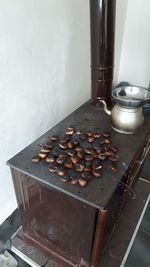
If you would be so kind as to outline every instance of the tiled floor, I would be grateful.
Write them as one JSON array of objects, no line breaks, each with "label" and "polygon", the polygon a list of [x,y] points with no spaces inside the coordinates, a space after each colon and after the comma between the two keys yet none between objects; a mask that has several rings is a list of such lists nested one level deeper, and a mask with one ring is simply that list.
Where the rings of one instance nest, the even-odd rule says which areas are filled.
[{"label": "tiled floor", "polygon": [[146,212],[143,219],[136,236],[134,241],[130,253],[129,251],[129,255],[125,264],[125,267],[142,267],[140,266],[149,267],[150,265],[150,201],[149,204],[146,210]]}]

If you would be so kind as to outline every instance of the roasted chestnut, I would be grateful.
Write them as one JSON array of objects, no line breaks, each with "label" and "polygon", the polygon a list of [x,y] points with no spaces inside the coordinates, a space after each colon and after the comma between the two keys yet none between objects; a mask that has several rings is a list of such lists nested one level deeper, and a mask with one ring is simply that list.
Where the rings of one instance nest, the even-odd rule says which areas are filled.
[{"label": "roasted chestnut", "polygon": [[84,169],[84,164],[78,163],[79,164],[75,164],[75,168],[77,172],[82,172]]},{"label": "roasted chestnut", "polygon": [[94,159],[95,158],[91,155],[85,155],[85,160],[89,162],[92,162]]},{"label": "roasted chestnut", "polygon": [[78,178],[74,177],[73,177],[71,178],[70,179],[70,184],[74,185],[78,184]]},{"label": "roasted chestnut", "polygon": [[64,163],[64,167],[66,167],[68,169],[72,169],[73,165],[71,159],[69,158],[67,158]]},{"label": "roasted chestnut", "polygon": [[73,142],[68,142],[67,147],[70,149],[74,148],[75,146],[74,142],[72,141]]},{"label": "roasted chestnut", "polygon": [[108,150],[107,152],[106,150],[104,154],[109,157],[114,155],[114,152],[112,150]]},{"label": "roasted chestnut", "polygon": [[73,156],[72,158],[71,156],[72,163],[75,164],[79,162],[80,160],[77,156]]},{"label": "roasted chestnut", "polygon": [[58,136],[57,135],[53,135],[50,137],[51,141],[57,142],[58,140]]},{"label": "roasted chestnut", "polygon": [[67,142],[63,140],[64,141],[62,141],[59,143],[59,147],[62,149],[66,149],[67,147]]},{"label": "roasted chestnut", "polygon": [[110,165],[108,166],[110,170],[114,173],[118,172],[118,169],[112,165]]},{"label": "roasted chestnut", "polygon": [[92,131],[88,131],[87,134],[88,137],[93,137],[93,132]]},{"label": "roasted chestnut", "polygon": [[43,159],[47,158],[47,153],[44,153],[40,152],[39,155],[40,158]]},{"label": "roasted chestnut", "polygon": [[67,154],[72,157],[76,155],[76,151],[72,149],[73,150],[69,150],[68,149]]},{"label": "roasted chestnut", "polygon": [[40,151],[42,153],[49,153],[51,149],[50,149],[45,146],[43,146]]},{"label": "roasted chestnut", "polygon": [[88,181],[84,179],[80,178],[78,181],[79,185],[82,187],[86,187],[88,183]]},{"label": "roasted chestnut", "polygon": [[88,180],[90,180],[92,177],[90,173],[91,172],[85,171],[83,173],[82,171],[82,175],[81,173],[83,179]]},{"label": "roasted chestnut", "polygon": [[50,154],[47,158],[46,156],[46,162],[49,163],[54,163],[56,160],[55,156],[51,155]]},{"label": "roasted chestnut", "polygon": [[50,165],[49,168],[48,168],[50,173],[55,173],[57,170],[57,166],[55,165]]},{"label": "roasted chestnut", "polygon": [[92,173],[94,177],[99,178],[103,175],[102,174],[100,170],[92,170]]},{"label": "roasted chestnut", "polygon": [[47,142],[45,145],[45,147],[51,150],[53,147],[52,143],[51,142]]},{"label": "roasted chestnut", "polygon": [[75,149],[77,151],[83,151],[83,148],[80,146],[76,146]]},{"label": "roasted chestnut", "polygon": [[33,156],[31,161],[34,163],[36,163],[40,162],[40,157],[38,155],[34,155],[36,156]]},{"label": "roasted chestnut", "polygon": [[110,133],[105,131],[105,133],[104,131],[102,135],[106,138],[108,138],[110,135]]},{"label": "roasted chestnut", "polygon": [[94,138],[98,138],[102,135],[101,134],[97,132],[95,133],[94,134]]},{"label": "roasted chestnut", "polygon": [[93,143],[95,140],[93,136],[89,136],[91,137],[88,137],[88,141],[89,143]]},{"label": "roasted chestnut", "polygon": [[109,156],[109,160],[113,162],[117,162],[119,158],[118,155],[114,155],[110,157]]},{"label": "roasted chestnut", "polygon": [[102,164],[101,166],[100,160],[94,160],[92,166],[93,171],[94,170],[98,170],[102,169]]},{"label": "roasted chestnut", "polygon": [[67,175],[65,175],[65,176],[61,178],[61,181],[64,183],[68,183],[70,181],[70,177]]},{"label": "roasted chestnut", "polygon": [[80,157],[78,158],[83,159],[85,154],[84,153],[83,151],[78,151],[77,153],[77,157]]},{"label": "roasted chestnut", "polygon": [[107,157],[105,153],[100,153],[98,156],[99,159],[103,161],[106,160]]},{"label": "roasted chestnut", "polygon": [[58,175],[62,177],[66,175],[66,172],[65,168],[62,167],[58,167],[57,170]]},{"label": "roasted chestnut", "polygon": [[110,144],[112,142],[108,139],[104,139],[104,143],[106,144]]}]

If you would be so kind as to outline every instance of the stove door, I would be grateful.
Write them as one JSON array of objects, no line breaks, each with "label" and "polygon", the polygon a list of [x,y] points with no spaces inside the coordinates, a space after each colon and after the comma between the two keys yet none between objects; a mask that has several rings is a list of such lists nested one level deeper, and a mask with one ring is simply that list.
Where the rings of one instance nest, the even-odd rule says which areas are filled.
[{"label": "stove door", "polygon": [[89,266],[91,255],[97,210],[94,208],[61,192],[59,192],[51,188],[47,188],[41,184],[38,183],[33,179],[17,171],[13,170],[13,177],[18,201],[21,213],[24,236],[26,241],[42,250],[47,255],[59,262],[63,263],[63,266],[71,266],[82,263],[83,266]]}]

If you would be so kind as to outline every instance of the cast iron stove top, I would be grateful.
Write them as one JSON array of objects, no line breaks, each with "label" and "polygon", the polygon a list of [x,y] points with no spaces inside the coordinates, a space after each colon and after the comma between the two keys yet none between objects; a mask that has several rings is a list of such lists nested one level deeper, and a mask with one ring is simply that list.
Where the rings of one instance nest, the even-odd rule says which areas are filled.
[{"label": "cast iron stove top", "polygon": [[[140,148],[144,141],[148,139],[149,131],[149,119],[150,118],[146,117],[143,127],[134,135],[128,135],[120,134],[112,130],[110,123],[110,117],[105,114],[102,109],[97,108],[91,105],[91,101],[89,101],[76,110],[50,130],[44,134],[39,138],[15,156],[8,161],[8,165],[35,179],[40,183],[44,184],[73,197],[90,205],[96,208],[100,209],[106,206],[120,181],[127,171],[130,165],[130,168],[135,157],[137,157],[138,152]],[[53,174],[49,173],[46,163],[42,162],[34,165],[31,161],[32,156],[39,152],[40,147],[48,141],[50,135],[62,135],[69,125],[86,132],[90,130],[103,132],[104,131],[109,131],[111,136],[112,144],[118,148],[119,160],[117,164],[118,172],[113,174],[112,172],[105,170],[101,179],[93,179],[91,183],[86,187],[82,189],[79,185],[75,186],[68,184],[63,184],[60,179],[55,173]]]}]

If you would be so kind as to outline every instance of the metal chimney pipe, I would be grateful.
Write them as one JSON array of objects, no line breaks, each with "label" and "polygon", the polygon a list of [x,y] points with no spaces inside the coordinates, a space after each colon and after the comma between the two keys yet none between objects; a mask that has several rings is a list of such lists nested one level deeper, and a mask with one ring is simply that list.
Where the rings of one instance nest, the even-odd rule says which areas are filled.
[{"label": "metal chimney pipe", "polygon": [[116,4],[116,0],[90,0],[90,13],[91,35],[91,95],[93,102],[97,102],[102,99],[103,99],[110,103],[111,99],[111,94],[113,77],[114,59],[114,52],[115,30],[115,24]]}]

